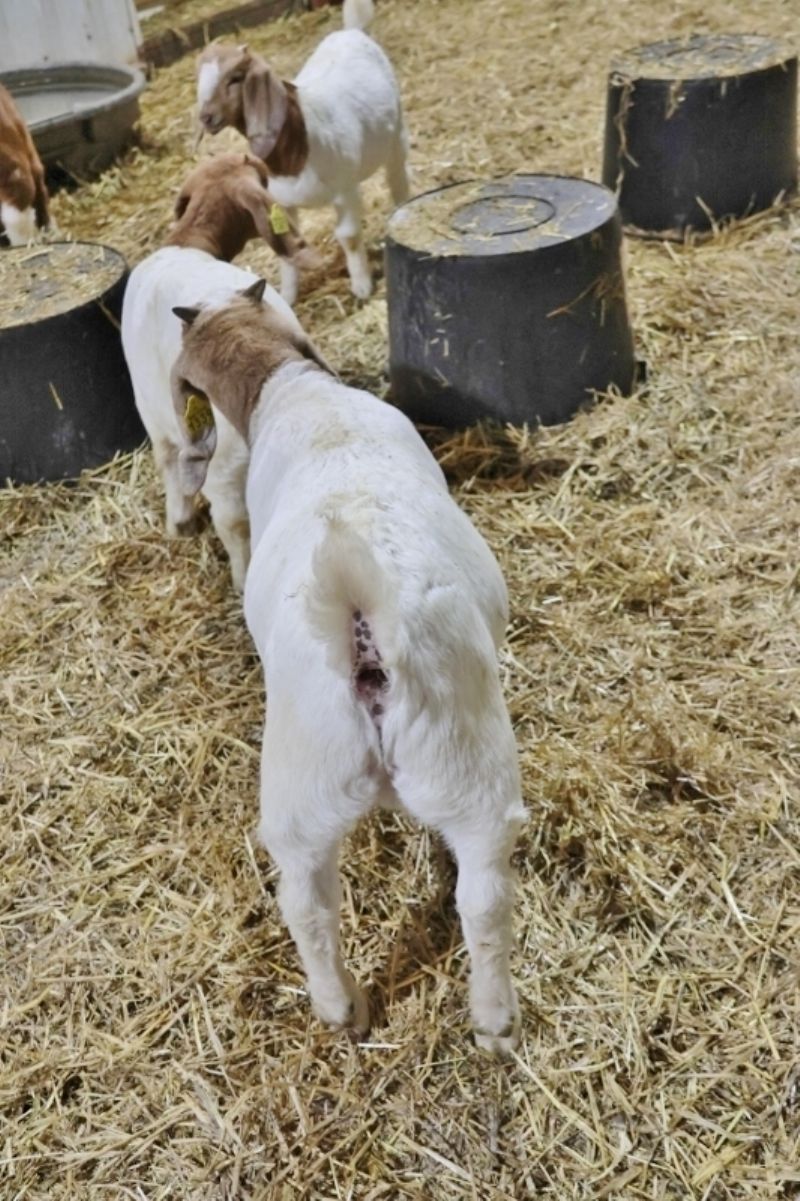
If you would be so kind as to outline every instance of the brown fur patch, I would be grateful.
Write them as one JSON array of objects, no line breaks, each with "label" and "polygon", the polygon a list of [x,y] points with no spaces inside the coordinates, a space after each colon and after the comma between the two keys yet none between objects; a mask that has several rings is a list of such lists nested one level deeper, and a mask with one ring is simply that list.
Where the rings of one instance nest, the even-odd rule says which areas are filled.
[{"label": "brown fur patch", "polygon": [[[245,101],[245,78],[260,75],[266,78],[269,74],[269,67],[264,59],[243,47],[220,44],[215,44],[206,48],[197,59],[198,72],[204,63],[215,61],[219,68],[219,79],[213,95],[202,107],[201,113],[208,113],[247,136],[247,115]],[[296,85],[281,79],[280,85],[285,95],[287,111],[278,139],[265,160],[272,174],[293,176],[301,172],[307,161],[309,152],[307,130],[298,99]]]},{"label": "brown fur patch", "polygon": [[175,374],[186,382],[187,388],[199,390],[225,415],[244,438],[248,439],[250,422],[264,383],[287,362],[309,360],[322,365],[308,342],[304,343],[276,312],[267,305],[239,296],[224,308],[199,314],[195,322],[184,330],[182,352],[175,366]]},{"label": "brown fur patch", "polygon": [[293,225],[288,234],[276,235],[269,225],[268,210],[274,202],[266,186],[269,177],[265,164],[253,155],[233,152],[215,156],[202,162],[186,177],[176,202],[175,210],[177,223],[166,240],[168,244],[200,249],[224,261],[231,261],[239,254],[250,239],[260,236],[265,238],[278,256],[292,257],[306,246]]},{"label": "brown fur patch", "polygon": [[300,174],[308,159],[309,149],[306,125],[300,106],[295,85],[287,81],[282,81],[286,91],[288,104],[287,115],[277,142],[271,153],[267,156],[266,163],[272,175],[279,176],[294,176]]},{"label": "brown fur patch", "polygon": [[21,210],[34,207],[37,227],[43,228],[49,225],[48,195],[45,184],[43,167],[26,124],[7,89],[0,83],[0,199]]}]

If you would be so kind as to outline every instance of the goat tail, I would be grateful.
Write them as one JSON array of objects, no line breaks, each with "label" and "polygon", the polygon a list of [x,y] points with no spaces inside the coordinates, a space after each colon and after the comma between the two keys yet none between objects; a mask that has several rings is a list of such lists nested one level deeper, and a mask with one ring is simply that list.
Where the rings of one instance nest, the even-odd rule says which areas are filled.
[{"label": "goat tail", "polygon": [[386,573],[377,561],[369,544],[360,534],[335,518],[329,518],[327,530],[313,557],[313,580],[306,599],[308,621],[314,634],[327,645],[329,665],[339,674],[351,675],[359,658],[366,653],[368,660],[377,651],[377,661],[387,670],[394,666],[397,657],[395,643],[397,625],[393,589]]},{"label": "goat tail", "polygon": [[372,22],[374,15],[374,0],[344,0],[343,15],[343,28],[348,29],[366,30]]}]

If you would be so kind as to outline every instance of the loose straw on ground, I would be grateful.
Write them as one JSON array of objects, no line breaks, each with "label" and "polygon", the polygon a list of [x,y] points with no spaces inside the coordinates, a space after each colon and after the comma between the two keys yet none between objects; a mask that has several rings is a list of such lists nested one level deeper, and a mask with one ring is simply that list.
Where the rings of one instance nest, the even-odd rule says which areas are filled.
[{"label": "loose straw on ground", "polygon": [[[631,398],[607,397],[563,428],[428,433],[460,500],[502,561],[513,609],[501,669],[518,737],[530,821],[515,856],[519,874],[516,963],[526,1032],[518,1058],[498,1066],[471,1047],[466,1010],[466,964],[452,898],[452,868],[437,841],[397,816],[379,815],[356,830],[343,852],[345,956],[371,995],[375,1026],[363,1047],[325,1031],[310,1015],[296,953],[276,910],[274,868],[255,842],[262,683],[221,548],[210,530],[195,540],[167,541],[162,532],[163,501],[146,449],[70,485],[9,489],[0,494],[0,631],[2,662],[0,900],[0,1195],[34,1201],[119,1197],[151,1201],[520,1198],[757,1199],[800,1197],[799,894],[800,454],[797,333],[800,208],[796,204],[749,220],[701,246],[627,243],[628,297],[649,383]],[[537,0],[381,0],[374,32],[396,63],[407,105],[416,189],[513,170],[598,175],[607,61],[630,44],[679,33],[742,29],[735,3],[556,6]],[[97,182],[53,199],[61,230],[118,247],[133,263],[163,239],[174,195],[193,158],[191,59],[158,73],[143,100],[143,144]],[[305,215],[305,235],[325,245],[326,267],[303,294],[300,316],[348,380],[385,392],[385,293],[360,306],[350,295],[328,214]],[[246,33],[289,77],[342,14],[332,9]],[[789,9],[753,0],[746,30],[791,34]],[[379,180],[367,186],[368,237],[376,268],[387,197]],[[251,246],[241,260],[276,277],[270,252]],[[226,133],[200,153],[240,142]]]}]

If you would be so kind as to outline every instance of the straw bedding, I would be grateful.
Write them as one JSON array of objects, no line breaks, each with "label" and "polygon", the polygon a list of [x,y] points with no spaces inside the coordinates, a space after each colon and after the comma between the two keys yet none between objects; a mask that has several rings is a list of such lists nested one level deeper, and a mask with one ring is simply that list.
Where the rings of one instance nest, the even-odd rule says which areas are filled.
[{"label": "straw bedding", "polygon": [[[356,831],[343,852],[345,953],[357,976],[369,985],[375,1026],[364,1046],[326,1031],[310,1016],[295,952],[276,910],[274,869],[254,840],[263,686],[221,549],[210,530],[194,541],[162,536],[162,499],[146,449],[68,486],[8,489],[1,494],[2,808],[0,895],[0,1196],[28,1201],[115,1197],[136,1199],[621,1198],[788,1198],[800,1196],[800,884],[798,695],[800,479],[797,324],[800,206],[745,221],[701,246],[627,243],[628,300],[650,381],[629,399],[607,397],[565,427],[430,435],[459,499],[501,559],[513,613],[501,669],[518,737],[530,821],[519,844],[516,965],[526,1032],[518,1057],[498,1065],[472,1047],[466,1017],[466,962],[453,906],[453,870],[437,841],[398,817],[378,815]],[[381,0],[375,32],[396,63],[407,104],[417,188],[475,175],[547,169],[597,177],[608,58],[635,41],[743,28],[739,5],[561,4],[543,0]],[[135,262],[164,236],[172,197],[192,158],[191,61],[158,72],[143,100],[142,145],[96,183],[53,201],[61,230],[113,244]],[[385,296],[354,302],[324,213],[305,218],[307,235],[326,242],[327,265],[303,296],[299,314],[349,380],[384,390]],[[341,16],[339,10],[300,17],[246,35],[288,75]],[[753,0],[744,29],[789,35],[791,6]],[[368,233],[376,267],[387,199],[379,181],[368,185]],[[242,256],[275,278],[267,250]],[[237,143],[227,133],[202,152]]]}]

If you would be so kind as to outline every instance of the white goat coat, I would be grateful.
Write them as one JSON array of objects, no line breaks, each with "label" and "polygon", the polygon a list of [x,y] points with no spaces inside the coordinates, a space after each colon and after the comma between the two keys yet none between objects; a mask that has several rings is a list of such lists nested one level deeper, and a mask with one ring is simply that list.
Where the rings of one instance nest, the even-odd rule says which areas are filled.
[{"label": "white goat coat", "polygon": [[[301,363],[283,367],[265,386],[251,426],[251,458],[246,492],[253,552],[245,586],[245,617],[265,668],[269,709],[264,750],[264,793],[278,803],[268,822],[293,823],[292,796],[310,792],[340,820],[359,815],[374,802],[395,802],[379,781],[381,764],[402,804],[422,820],[443,828],[457,820],[458,801],[469,799],[473,816],[475,793],[499,821],[522,817],[514,741],[499,682],[496,653],[508,617],[505,584],[491,550],[450,496],[441,470],[408,419],[395,408]],[[350,679],[352,614],[358,607],[369,617],[389,680],[380,736]]]},{"label": "white goat coat", "polygon": [[359,30],[349,29],[328,34],[294,79],[310,145],[307,164],[298,176],[270,175],[270,192],[279,203],[288,206],[321,206],[350,196],[359,183],[370,176],[391,159],[398,141],[404,143],[405,138],[399,89],[392,66],[382,49],[371,37]]},{"label": "white goat coat", "polygon": [[[160,464],[183,443],[174,409],[170,383],[171,369],[180,352],[182,323],[172,311],[173,307],[203,304],[213,308],[227,303],[235,293],[253,284],[258,276],[194,248],[171,246],[159,249],[137,265],[130,274],[125,293],[121,321],[122,342],[138,410]],[[235,561],[236,553],[216,519],[229,510],[231,523],[245,520],[244,488],[248,458],[247,443],[221,413],[216,412],[217,448],[209,466],[203,492],[212,504],[212,516],[232,558],[235,581],[240,587],[246,563]],[[303,332],[289,305],[271,288],[267,286],[264,299],[299,331]],[[237,557],[246,559],[246,547]],[[168,517],[170,504],[168,479]]]},{"label": "white goat coat", "polygon": [[[496,649],[506,624],[506,587],[488,546],[450,497],[440,469],[406,416],[368,394],[345,387],[314,367],[296,362],[282,367],[265,386],[250,424],[251,459],[246,493],[254,548],[245,586],[245,616],[266,671],[267,715],[262,758],[260,837],[280,867],[279,901],[305,966],[313,1006],[325,1022],[367,1030],[368,1001],[344,966],[339,947],[340,894],[336,864],[340,841],[354,822],[376,804],[399,805],[443,835],[459,862],[456,899],[471,960],[470,1007],[477,1042],[488,1050],[506,1052],[519,1041],[519,1009],[509,969],[513,885],[509,856],[524,816],[514,738],[497,671]],[[365,638],[368,679],[358,675]]]},{"label": "white goat coat", "polygon": [[[121,324],[122,343],[133,385],[137,407],[152,441],[165,436],[178,446],[182,440],[174,410],[170,385],[171,369],[181,350],[182,323],[172,311],[173,307],[202,304],[217,308],[226,304],[235,293],[253,284],[258,277],[251,272],[218,260],[205,251],[189,247],[168,246],[155,251],[136,266],[130,274],[124,297]],[[299,328],[291,309],[272,288],[266,287],[265,300]],[[238,444],[244,446],[244,441],[222,415],[217,413],[218,437],[227,442],[229,429]]]}]

